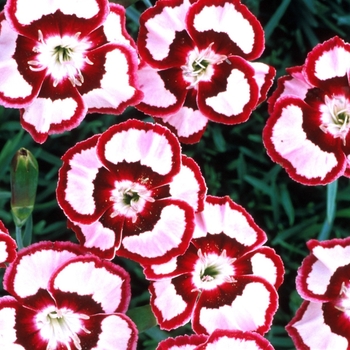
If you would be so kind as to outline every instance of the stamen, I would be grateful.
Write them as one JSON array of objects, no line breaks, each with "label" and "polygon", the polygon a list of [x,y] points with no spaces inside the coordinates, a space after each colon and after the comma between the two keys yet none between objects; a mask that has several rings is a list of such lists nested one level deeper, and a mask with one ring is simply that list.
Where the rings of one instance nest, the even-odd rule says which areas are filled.
[{"label": "stamen", "polygon": [[181,66],[185,80],[191,83],[187,88],[188,89],[195,87],[199,81],[204,80],[209,80],[213,72],[212,65],[220,64],[225,61],[231,62],[227,60],[227,56],[218,54],[213,51],[212,47],[214,43],[212,43],[204,50],[200,51],[196,48],[189,53],[186,65]]},{"label": "stamen", "polygon": [[53,82],[53,86],[56,87],[64,78],[68,78],[73,86],[81,86],[84,82],[84,78],[81,70],[85,64],[93,65],[93,63],[86,55],[87,50],[91,45],[91,43],[83,40],[79,40],[81,33],[80,31],[71,36],[53,36],[49,37],[44,40],[44,36],[41,30],[38,30],[38,44],[33,48],[33,52],[37,54],[36,58],[28,61],[29,67],[33,72],[47,70],[47,74],[51,75]]}]

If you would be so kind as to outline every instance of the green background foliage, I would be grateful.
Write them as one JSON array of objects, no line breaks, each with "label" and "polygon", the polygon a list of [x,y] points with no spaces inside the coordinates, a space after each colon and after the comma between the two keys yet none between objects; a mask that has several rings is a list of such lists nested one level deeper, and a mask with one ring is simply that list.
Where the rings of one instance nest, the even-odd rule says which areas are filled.
[{"label": "green background foliage", "polygon": [[[273,163],[266,154],[262,141],[261,133],[268,115],[266,101],[253,112],[248,122],[234,127],[210,123],[199,145],[183,145],[183,152],[192,157],[199,163],[208,186],[208,194],[222,196],[227,195],[247,209],[257,223],[267,234],[269,239],[266,244],[274,248],[284,261],[286,273],[284,283],[279,290],[280,307],[275,317],[272,329],[266,336],[277,350],[293,349],[294,345],[283,328],[293,316],[302,301],[295,290],[295,278],[297,269],[308,252],[305,243],[310,239],[325,239],[339,237],[347,237],[350,233],[350,189],[349,178],[340,178],[336,185],[307,187],[292,181],[281,167]],[[33,224],[26,228],[33,229],[32,242],[44,240],[69,240],[76,242],[74,234],[66,228],[66,218],[57,204],[55,194],[58,170],[61,165],[60,157],[77,142],[105,130],[111,125],[131,117],[146,120],[152,120],[131,107],[121,116],[91,114],[73,131],[51,137],[42,145],[37,145],[19,124],[19,110],[0,108],[0,218],[13,235],[15,231],[10,211],[10,183],[9,164],[15,152],[21,147],[29,149],[38,160],[40,170],[37,197],[33,215]],[[318,43],[337,35],[350,43],[350,2],[346,0],[242,0],[263,24],[266,37],[266,49],[260,60],[275,67],[278,77],[284,74],[286,67],[302,64],[308,52]],[[133,294],[130,309],[146,305],[149,301],[147,286],[140,267],[136,263],[116,257],[115,262],[126,268],[131,273]],[[162,338],[191,332],[191,326],[187,325],[170,333],[162,331],[156,326],[152,327],[153,318],[148,324],[144,319],[143,326],[146,330],[141,333],[138,350],[153,350]],[[136,39],[139,15],[150,3],[138,1],[127,8],[129,31]],[[146,316],[149,309],[144,307]]]}]

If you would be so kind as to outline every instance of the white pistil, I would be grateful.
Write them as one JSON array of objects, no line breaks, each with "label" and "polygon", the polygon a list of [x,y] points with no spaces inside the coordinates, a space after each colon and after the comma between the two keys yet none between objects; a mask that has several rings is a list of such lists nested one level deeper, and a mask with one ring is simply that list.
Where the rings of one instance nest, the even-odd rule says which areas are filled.
[{"label": "white pistil", "polygon": [[212,47],[214,43],[212,43],[204,50],[199,51],[197,47],[189,53],[186,64],[181,67],[184,77],[186,81],[190,82],[188,89],[196,86],[200,80],[208,81],[211,77],[214,71],[213,66],[221,63],[225,61],[231,62],[227,60],[227,56],[218,54],[213,51]]},{"label": "white pistil", "polygon": [[200,291],[204,289],[212,289],[223,283],[231,283],[236,281],[233,277],[234,273],[234,269],[232,265],[236,259],[228,257],[225,248],[220,255],[212,253],[208,254],[202,252],[200,248],[197,253],[199,258],[195,266],[195,269],[193,275],[193,281],[196,286],[195,290]]},{"label": "white pistil", "polygon": [[338,299],[336,301],[334,305],[335,308],[343,312],[350,312],[350,289],[343,281],[341,288]]},{"label": "white pistil", "polygon": [[48,341],[46,348],[46,350],[55,350],[62,343],[68,350],[72,350],[70,343],[72,341],[76,349],[82,350],[81,342],[78,334],[82,331],[88,334],[92,333],[84,327],[83,320],[88,320],[90,317],[84,314],[76,313],[68,309],[61,309],[49,308],[49,310],[39,313],[37,317],[38,326],[42,337]]},{"label": "white pistil", "polygon": [[47,74],[52,76],[53,80],[53,86],[55,87],[66,77],[69,79],[73,86],[80,86],[83,84],[84,80],[81,70],[85,64],[93,65],[93,62],[85,55],[90,46],[90,43],[79,39],[81,33],[79,32],[72,36],[54,36],[50,37],[45,40],[42,31],[38,29],[38,45],[33,48],[33,52],[37,53],[35,60],[28,61],[29,66],[32,71],[38,71],[47,70]]},{"label": "white pistil", "polygon": [[320,126],[320,128],[323,132],[332,134],[336,138],[341,138],[344,146],[346,143],[346,138],[350,129],[350,101],[344,96],[332,96],[331,98],[325,95],[325,104],[321,106],[322,118],[322,123]]},{"label": "white pistil", "polygon": [[113,203],[113,211],[111,215],[112,218],[121,215],[131,218],[133,223],[135,223],[137,219],[138,213],[142,211],[147,201],[148,202],[153,202],[156,200],[151,196],[152,192],[142,185],[138,183],[134,183],[130,181],[126,180],[125,181],[117,182],[115,184],[115,188],[112,192],[110,199]]}]

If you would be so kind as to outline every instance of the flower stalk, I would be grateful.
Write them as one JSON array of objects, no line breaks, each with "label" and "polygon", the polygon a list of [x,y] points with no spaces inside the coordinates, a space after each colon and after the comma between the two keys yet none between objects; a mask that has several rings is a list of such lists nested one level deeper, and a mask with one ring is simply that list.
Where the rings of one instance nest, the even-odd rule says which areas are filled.
[{"label": "flower stalk", "polygon": [[11,191],[11,211],[16,228],[16,238],[19,248],[23,247],[21,229],[31,215],[34,207],[35,200],[38,181],[38,164],[35,158],[30,151],[24,148],[22,148],[17,151],[12,160],[10,173]]}]

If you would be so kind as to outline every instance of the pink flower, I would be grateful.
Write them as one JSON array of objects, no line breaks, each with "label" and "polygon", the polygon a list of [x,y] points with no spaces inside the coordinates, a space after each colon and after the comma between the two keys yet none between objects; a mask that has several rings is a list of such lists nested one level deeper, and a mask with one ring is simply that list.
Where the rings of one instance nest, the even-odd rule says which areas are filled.
[{"label": "pink flower", "polygon": [[60,170],[57,191],[58,202],[71,222],[69,226],[75,231],[81,243],[92,252],[104,258],[111,259],[117,254],[144,263],[162,263],[182,253],[187,249],[194,230],[194,212],[203,209],[206,187],[198,166],[192,159],[181,155],[179,141],[169,130],[157,124],[145,123],[135,120],[129,121],[113,126],[101,135],[97,135],[74,146],[62,157],[64,164]]},{"label": "pink flower", "polygon": [[216,328],[232,330],[253,331],[263,334],[269,330],[273,316],[277,309],[278,303],[278,298],[276,290],[283,281],[283,265],[279,256],[270,248],[261,246],[267,240],[266,235],[254,222],[251,216],[240,206],[236,204],[228,197],[220,197],[207,196],[204,211],[196,215],[196,226],[191,244],[185,253],[165,264],[157,265],[144,265],[145,276],[152,281],[150,285],[151,306],[161,328],[168,330],[176,328],[186,323],[191,319],[193,330],[197,333],[211,334]]},{"label": "pink flower", "polygon": [[128,106],[140,102],[142,93],[135,87],[135,74],[137,67],[137,58],[133,42],[125,28],[125,10],[119,5],[109,4],[107,0],[51,1],[45,3],[34,1],[7,0],[4,12],[0,13],[0,103],[7,107],[21,108],[21,121],[23,128],[27,130],[37,142],[43,143],[50,134],[61,133],[78,126],[88,112],[119,114]]},{"label": "pink flower", "polygon": [[10,236],[8,231],[1,220],[0,221],[0,267],[6,267],[5,263],[10,263],[15,259],[17,255],[17,250],[16,252],[17,246],[16,241]]},{"label": "pink flower", "polygon": [[335,37],[316,46],[308,55],[304,65],[287,69],[289,75],[279,79],[277,89],[269,100],[269,110],[271,115],[263,132],[263,140],[268,153],[272,160],[284,167],[292,179],[306,185],[323,185],[331,182],[343,175],[349,176],[350,148],[350,100],[348,92],[350,87],[349,81],[350,61],[350,45],[339,38]]},{"label": "pink flower", "polygon": [[0,348],[21,350],[30,349],[49,349],[53,350],[66,349],[110,349],[127,350],[136,349],[137,331],[132,321],[125,315],[130,299],[130,278],[126,271],[120,267],[107,261],[103,261],[92,255],[83,255],[78,245],[68,242],[40,242],[19,251],[17,259],[7,268],[4,278],[4,287],[13,296],[7,296],[0,298]]},{"label": "pink flower", "polygon": [[350,336],[349,332],[350,322],[349,318],[350,306],[350,238],[336,239],[320,242],[311,239],[307,244],[310,251],[310,255],[306,257],[298,271],[296,282],[297,291],[305,300],[297,312],[295,316],[289,323],[286,328],[298,349],[348,350],[350,347]]},{"label": "pink flower", "polygon": [[144,94],[144,100],[136,107],[160,121],[176,133],[181,142],[192,143],[198,142],[206,127],[208,120],[226,124],[236,124],[246,121],[257,104],[265,99],[275,73],[274,69],[264,64],[250,61],[260,57],[264,49],[264,36],[262,27],[254,15],[238,0],[221,0],[213,2],[206,0],[191,2],[187,0],[159,1],[140,16],[140,28],[138,38],[138,47],[142,62],[139,72],[140,87]]},{"label": "pink flower", "polygon": [[156,350],[206,350],[204,349],[219,350],[227,349],[244,350],[250,349],[259,350],[273,350],[272,345],[264,338],[260,334],[253,332],[244,332],[236,330],[216,330],[209,336],[195,334],[190,336],[179,336],[175,338],[169,338],[160,342]]}]

